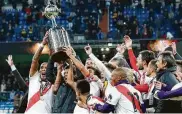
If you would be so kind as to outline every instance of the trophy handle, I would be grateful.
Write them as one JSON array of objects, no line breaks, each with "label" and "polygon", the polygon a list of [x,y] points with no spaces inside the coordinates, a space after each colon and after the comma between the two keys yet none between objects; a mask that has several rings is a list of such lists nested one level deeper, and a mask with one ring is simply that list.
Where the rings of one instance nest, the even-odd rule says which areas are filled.
[{"label": "trophy handle", "polygon": [[52,0],[48,0],[47,3],[49,5],[51,5],[50,1]]},{"label": "trophy handle", "polygon": [[53,15],[51,19],[52,25],[53,28],[57,27],[57,24],[54,16]]}]

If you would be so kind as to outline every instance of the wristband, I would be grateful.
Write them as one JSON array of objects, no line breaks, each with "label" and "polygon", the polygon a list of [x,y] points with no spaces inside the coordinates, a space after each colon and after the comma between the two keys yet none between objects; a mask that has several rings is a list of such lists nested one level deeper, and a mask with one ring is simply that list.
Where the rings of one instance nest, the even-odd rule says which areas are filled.
[{"label": "wristband", "polygon": [[11,68],[12,71],[15,71],[16,69],[15,65],[12,65]]}]

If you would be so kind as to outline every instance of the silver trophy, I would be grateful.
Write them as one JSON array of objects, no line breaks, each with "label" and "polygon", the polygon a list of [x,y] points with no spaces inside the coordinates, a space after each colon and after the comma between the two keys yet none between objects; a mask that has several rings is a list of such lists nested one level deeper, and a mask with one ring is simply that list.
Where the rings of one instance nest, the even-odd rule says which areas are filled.
[{"label": "silver trophy", "polygon": [[50,50],[51,58],[54,62],[65,61],[68,57],[64,51],[63,53],[63,48],[66,47],[70,46],[70,43],[68,34],[66,30],[62,27],[57,26],[56,20],[55,19],[58,15],[60,11],[57,7],[56,5],[50,4],[50,1],[45,9],[44,14],[47,18],[51,20],[52,24],[52,26],[49,30],[48,45]]}]

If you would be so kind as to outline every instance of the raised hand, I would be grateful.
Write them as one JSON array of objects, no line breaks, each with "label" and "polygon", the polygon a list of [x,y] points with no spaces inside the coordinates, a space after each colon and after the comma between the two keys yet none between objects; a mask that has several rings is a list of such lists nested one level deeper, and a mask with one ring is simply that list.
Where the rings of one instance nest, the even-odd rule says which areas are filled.
[{"label": "raised hand", "polygon": [[128,35],[125,35],[124,37],[125,45],[127,49],[131,49],[132,47],[132,41]]},{"label": "raised hand", "polygon": [[127,47],[123,44],[125,43],[121,44],[118,44],[116,50],[121,54],[123,54],[125,52],[126,48]]},{"label": "raised hand", "polygon": [[66,47],[65,46],[64,51],[67,55],[67,56],[71,57],[69,56],[73,55],[73,53],[71,47]]},{"label": "raised hand", "polygon": [[88,43],[88,45],[84,47],[85,51],[87,54],[88,55],[90,55],[92,53],[92,49],[90,45]]},{"label": "raised hand", "polygon": [[70,47],[72,50],[73,55],[76,56],[76,54],[75,50],[71,47]]},{"label": "raised hand", "polygon": [[49,32],[47,31],[43,39],[42,44],[45,45],[49,42],[48,41]]},{"label": "raised hand", "polygon": [[12,60],[12,55],[8,55],[8,59],[6,59],[6,60],[9,65],[10,66],[14,65],[13,58]]}]

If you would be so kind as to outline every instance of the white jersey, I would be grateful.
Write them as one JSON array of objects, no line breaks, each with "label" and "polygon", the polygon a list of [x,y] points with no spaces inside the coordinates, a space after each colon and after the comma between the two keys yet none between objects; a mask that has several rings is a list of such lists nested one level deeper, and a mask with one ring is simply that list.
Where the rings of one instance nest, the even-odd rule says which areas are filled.
[{"label": "white jersey", "polygon": [[89,114],[89,113],[88,109],[82,108],[77,105],[76,105],[74,109],[74,110],[73,114]]},{"label": "white jersey", "polygon": [[155,87],[155,84],[156,78],[153,78],[149,84],[149,88],[146,99],[150,99],[152,97],[153,99],[153,93],[152,93]]},{"label": "white jersey", "polygon": [[[106,101],[107,103],[115,106],[115,113],[118,114],[128,114],[126,113],[131,114],[138,113],[140,112],[135,112],[134,110],[133,103],[125,97],[122,93],[118,91],[116,87],[110,87],[112,88],[107,88],[111,90],[107,92],[106,97]],[[119,84],[125,87],[132,93],[137,93],[139,98],[138,100],[143,104],[143,103],[140,92],[138,91],[132,86],[128,84]]]},{"label": "white jersey", "polygon": [[89,112],[90,114],[94,114],[95,112],[96,111],[92,109],[92,107],[95,103],[96,104],[104,105],[104,102],[101,98],[93,96],[90,96],[87,101],[87,104],[89,108]]},{"label": "white jersey", "polygon": [[113,87],[115,87],[111,85],[109,81],[105,90],[105,98],[107,98],[112,90]]},{"label": "white jersey", "polygon": [[91,107],[95,104],[99,104],[103,105],[104,103],[102,99],[98,97],[92,96],[90,96],[87,101],[88,109],[82,108],[77,105],[76,106],[73,113],[76,114],[93,114],[95,112]]},{"label": "white jersey", "polygon": [[[37,102],[30,108],[24,113],[28,114],[26,113],[32,114],[43,113],[41,114],[46,113],[51,113],[52,104],[53,100],[53,92],[52,87],[54,86],[51,86],[51,87],[47,92],[46,94],[42,96],[40,100]],[[31,97],[40,90],[40,74],[38,71],[33,75],[35,76],[30,77],[29,80],[29,86],[28,99],[28,103],[26,104],[29,104]]]},{"label": "white jersey", "polygon": [[[140,83],[142,85],[142,84],[148,84],[148,86],[153,78],[153,77],[148,77],[148,76],[146,76],[147,73],[144,73],[142,70],[139,71],[139,73],[135,71],[134,72],[137,77],[139,79]],[[148,93],[145,93],[144,92],[142,93],[142,97],[143,99],[147,99],[148,96]],[[140,74],[139,74],[140,73]]]},{"label": "white jersey", "polygon": [[[98,96],[99,98],[100,94],[100,88],[97,82],[93,81],[92,81],[88,84],[90,84],[90,94],[94,96]],[[85,114],[89,113],[88,109],[86,109],[82,108],[77,105],[76,106],[74,109],[74,114],[82,114],[83,111],[83,114]]]},{"label": "white jersey", "polygon": [[90,94],[94,95],[92,96],[96,96],[100,97],[100,91],[101,93],[99,85],[97,82],[93,81],[91,81],[90,84]]}]

